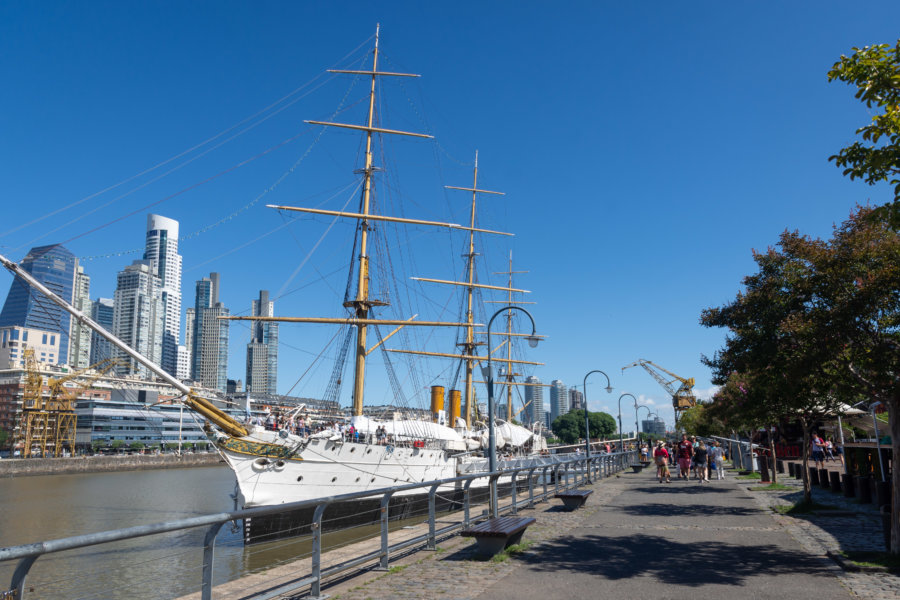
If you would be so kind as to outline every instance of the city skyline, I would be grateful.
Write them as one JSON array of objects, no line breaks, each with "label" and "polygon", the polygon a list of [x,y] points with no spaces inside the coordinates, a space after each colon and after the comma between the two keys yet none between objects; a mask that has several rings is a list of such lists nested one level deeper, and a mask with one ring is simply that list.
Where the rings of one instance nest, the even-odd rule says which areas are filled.
[{"label": "city skyline", "polygon": [[[19,262],[30,249],[56,240],[72,251],[91,277],[91,298],[112,298],[116,273],[144,252],[147,213],[160,213],[178,221],[185,289],[205,273],[220,272],[227,283],[222,303],[245,316],[255,291],[269,289],[281,315],[340,317],[353,226],[322,216],[298,218],[264,205],[298,205],[350,211],[357,201],[358,134],[301,125],[345,109],[348,122],[360,123],[362,88],[353,78],[326,75],[326,68],[363,66],[370,57],[375,23],[380,23],[384,68],[422,74],[421,79],[385,82],[384,125],[434,135],[434,141],[399,140],[378,158],[394,159],[380,181],[386,208],[416,219],[468,223],[467,194],[447,195],[442,186],[471,186],[475,150],[479,152],[478,186],[507,193],[481,198],[477,211],[484,228],[515,233],[514,238],[479,236],[479,282],[502,285],[512,250],[517,285],[529,290],[538,331],[547,337],[537,349],[521,352],[522,359],[546,364],[521,373],[578,384],[587,371],[603,369],[617,393],[628,391],[672,422],[671,401],[648,374],[620,368],[642,357],[697,382],[695,394],[708,398],[714,387],[700,358],[721,348],[725,333],[698,325],[700,311],[731,300],[754,267],[752,249],[765,250],[785,228],[824,237],[859,203],[883,204],[891,188],[850,181],[829,160],[870,117],[845,85],[827,82],[827,69],[852,47],[893,41],[900,5],[884,2],[878,19],[843,5],[826,11],[804,2],[781,6],[778,20],[770,12],[736,5],[587,5],[554,12],[536,4],[477,6],[465,3],[450,16],[424,4],[415,10],[359,3],[342,25],[295,35],[296,24],[339,16],[338,6],[283,5],[266,12],[227,2],[215,14],[178,7],[62,7],[51,14],[29,5],[4,5],[4,82],[20,92],[0,98],[3,114],[16,115],[5,130],[6,197],[12,199],[0,235],[1,252]],[[455,320],[459,303],[448,291],[424,290],[407,276],[460,277],[464,242],[455,233],[414,228],[403,234],[417,272],[400,274],[390,300],[414,299],[403,318]],[[326,388],[337,353],[328,326],[291,324],[279,330],[280,390],[312,397]],[[232,322],[228,378],[243,379],[251,326]],[[420,381],[401,372],[403,391],[419,402],[428,385],[452,378],[452,367],[428,364]],[[387,378],[375,374],[388,360],[373,353],[368,401],[385,404],[396,394]],[[591,381],[586,395],[591,410],[615,411],[599,383]],[[450,353],[455,347],[410,330],[411,347]],[[159,20],[176,27],[166,45],[157,44]],[[522,42],[537,27],[543,34],[539,45]],[[548,232],[565,232],[556,243],[546,243]]]}]

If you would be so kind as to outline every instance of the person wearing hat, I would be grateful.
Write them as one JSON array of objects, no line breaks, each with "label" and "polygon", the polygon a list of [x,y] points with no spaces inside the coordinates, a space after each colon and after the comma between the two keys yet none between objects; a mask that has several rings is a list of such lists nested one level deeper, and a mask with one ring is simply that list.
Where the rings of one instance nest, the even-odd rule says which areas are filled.
[{"label": "person wearing hat", "polygon": [[657,465],[657,476],[660,484],[661,482],[662,484],[664,476],[667,483],[671,483],[669,467],[668,466],[669,454],[662,440],[659,440],[653,454]]}]

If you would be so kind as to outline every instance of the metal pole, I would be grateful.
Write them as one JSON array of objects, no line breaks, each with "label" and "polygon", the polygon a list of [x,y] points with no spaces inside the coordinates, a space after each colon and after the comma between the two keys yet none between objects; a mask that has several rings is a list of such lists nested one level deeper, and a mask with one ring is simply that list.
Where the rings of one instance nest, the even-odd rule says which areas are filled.
[{"label": "metal pole", "polygon": [[848,467],[848,463],[846,455],[844,451],[844,438],[842,424],[841,416],[838,414],[839,438],[840,436],[841,451],[842,461],[844,469],[844,474],[847,475],[849,474]]},{"label": "metal pole", "polygon": [[[613,390],[608,375],[604,372],[600,370],[592,370],[585,375],[583,381],[583,392],[585,421],[585,432],[586,458],[590,460],[590,429],[588,408],[587,385],[587,379],[590,374],[597,373],[603,374],[607,380],[607,387],[606,389],[610,394]],[[587,483],[590,483],[590,478],[588,478]]]},{"label": "metal pole", "polygon": [[[496,311],[489,320],[487,326],[487,372],[486,377],[488,397],[488,419],[489,441],[489,470],[492,474],[497,470],[496,457],[496,444],[494,424],[494,402],[493,398],[494,388],[491,355],[491,324],[496,317],[506,311],[519,310],[528,316],[532,324],[532,335],[527,337],[530,346],[535,347],[539,340],[536,335],[536,329],[533,317],[527,310],[518,306],[506,306]],[[490,511],[493,518],[498,517],[497,508],[496,485],[492,485],[490,492]]]},{"label": "metal pole", "polygon": [[618,400],[618,414],[619,428],[620,450],[622,452],[624,452],[624,446],[622,428],[622,423],[621,416],[622,418],[621,405],[621,399],[626,396],[631,396],[636,404],[637,400],[632,394],[628,393],[623,393]]},{"label": "metal pole", "polygon": [[880,446],[878,431],[877,420],[875,416],[875,408],[882,404],[879,400],[870,406],[870,410],[872,414],[873,423],[875,439],[875,446],[879,464],[881,477],[881,481],[885,482],[885,477]]}]

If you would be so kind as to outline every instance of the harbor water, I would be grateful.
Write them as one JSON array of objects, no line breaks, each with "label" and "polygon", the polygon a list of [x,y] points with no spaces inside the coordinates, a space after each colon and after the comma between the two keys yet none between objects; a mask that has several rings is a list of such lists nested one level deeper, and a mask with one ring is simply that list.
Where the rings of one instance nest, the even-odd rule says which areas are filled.
[{"label": "harbor water", "polygon": [[[0,548],[144,524],[163,522],[233,509],[234,475],[226,466],[8,478],[0,480]],[[203,529],[194,529],[42,556],[33,566],[27,580],[27,599],[158,599],[174,598],[200,589]],[[219,535],[216,544],[215,583],[220,583],[310,554],[309,539],[282,540],[244,547],[240,530],[226,525]],[[323,547],[327,548],[375,534],[377,527],[364,527],[325,536]],[[0,564],[0,592],[8,588],[15,566],[14,562]]]}]

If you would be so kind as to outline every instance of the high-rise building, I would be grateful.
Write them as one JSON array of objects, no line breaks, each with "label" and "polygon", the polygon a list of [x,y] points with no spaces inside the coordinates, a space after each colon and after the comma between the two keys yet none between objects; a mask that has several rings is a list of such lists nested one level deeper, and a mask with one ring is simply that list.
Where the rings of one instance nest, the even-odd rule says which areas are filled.
[{"label": "high-rise building", "polygon": [[658,417],[654,417],[651,419],[641,421],[641,425],[643,433],[658,435],[666,435],[665,421]]},{"label": "high-rise building", "polygon": [[218,390],[225,395],[227,388],[227,366],[229,325],[227,320],[221,320],[217,317],[230,315],[229,311],[219,300],[219,273],[211,273],[209,277],[196,281],[195,311],[194,322],[192,378],[206,387]]},{"label": "high-rise building", "polygon": [[177,350],[176,378],[183,381],[190,378],[190,363],[188,350],[185,345],[178,345]]},{"label": "high-rise building", "polygon": [[[0,327],[26,327],[59,334],[58,364],[68,364],[69,337],[71,324],[70,315],[19,278],[14,278],[0,315]],[[57,244],[32,248],[21,263],[20,268],[32,276],[67,302],[72,303],[77,261],[75,256],[62,245]]]},{"label": "high-rise building", "polygon": [[188,365],[186,378],[192,377],[193,361],[193,352],[194,346],[193,341],[195,330],[195,307],[189,307],[186,309],[185,322],[185,345],[187,356]]},{"label": "high-rise building", "polygon": [[551,423],[561,416],[567,414],[569,410],[567,388],[565,384],[559,380],[553,380],[550,385],[551,420]]},{"label": "high-rise building", "polygon": [[[254,321],[252,325],[252,332],[251,339],[247,346],[246,367],[246,389],[247,393],[266,394],[277,394],[278,326],[276,322]],[[269,300],[269,291],[261,290],[259,294],[259,300],[252,300],[252,316],[274,316],[274,302]]]},{"label": "high-rise building", "polygon": [[42,363],[58,364],[59,343],[60,337],[58,333],[16,326],[0,327],[0,369],[9,369],[22,368],[25,363],[25,350],[31,348],[34,352],[35,361]]},{"label": "high-rise building", "polygon": [[535,376],[529,376],[525,379],[525,383],[532,384],[525,386],[524,396],[526,405],[525,412],[525,419],[528,424],[537,423],[545,424],[545,411],[543,403],[543,387],[539,378]]},{"label": "high-rise building", "polygon": [[159,215],[149,214],[147,221],[146,244],[143,258],[148,261],[151,267],[160,280],[160,291],[164,314],[164,326],[162,334],[162,350],[160,364],[164,370],[173,375],[177,375],[177,348],[180,342],[181,304],[182,297],[181,290],[182,258],[178,251],[179,222]]},{"label": "high-rise building", "polygon": [[584,397],[582,392],[573,387],[568,390],[569,398],[569,410],[573,411],[578,410],[584,410]]},{"label": "high-rise building", "polygon": [[[91,303],[91,318],[109,332],[113,333],[114,300],[107,298],[98,298]],[[94,332],[92,334],[90,352],[90,363],[95,364],[105,359],[112,357],[112,344],[105,338]]]},{"label": "high-rise building", "polygon": [[[92,331],[88,326],[79,324],[74,317],[70,316],[70,325],[69,364],[76,368],[82,369],[87,367],[91,364],[90,355]],[[90,286],[90,276],[85,273],[83,267],[77,266],[75,275],[72,304],[77,309],[88,315],[91,313]]]},{"label": "high-rise building", "polygon": [[[134,262],[118,273],[116,289],[114,295],[113,334],[135,350],[154,362],[159,363],[161,359],[165,314],[162,301],[160,280],[148,260],[139,260]],[[144,377],[149,377],[149,370],[114,346],[111,353],[126,364],[115,367],[118,374],[136,373]]]}]

